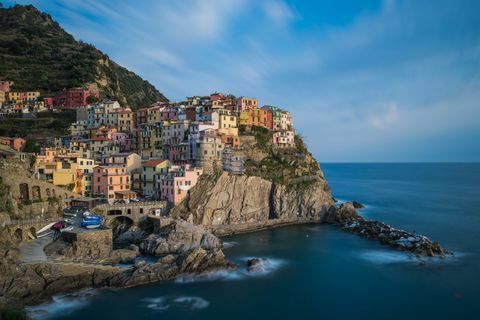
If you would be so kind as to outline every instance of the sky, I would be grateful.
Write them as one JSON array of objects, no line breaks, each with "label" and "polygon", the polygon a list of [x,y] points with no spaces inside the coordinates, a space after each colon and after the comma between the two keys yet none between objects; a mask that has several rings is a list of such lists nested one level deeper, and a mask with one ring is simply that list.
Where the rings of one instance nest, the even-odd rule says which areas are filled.
[{"label": "sky", "polygon": [[310,150],[320,162],[365,162],[480,161],[480,0],[333,0],[329,1],[283,0],[124,0],[31,0],[27,1],[3,1],[4,5],[31,3],[49,14],[78,39],[93,44],[117,62],[148,80],[170,99],[178,101],[192,95],[206,95],[215,91],[258,98],[260,105],[268,104],[283,107],[293,114],[296,131],[304,137]]}]

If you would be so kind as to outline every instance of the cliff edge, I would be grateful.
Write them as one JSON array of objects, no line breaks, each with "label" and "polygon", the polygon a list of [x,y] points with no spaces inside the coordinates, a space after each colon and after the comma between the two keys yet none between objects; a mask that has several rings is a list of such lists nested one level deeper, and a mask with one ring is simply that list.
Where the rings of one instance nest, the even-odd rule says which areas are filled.
[{"label": "cliff edge", "polygon": [[241,152],[245,159],[245,175],[235,175],[219,170],[201,176],[198,183],[191,189],[187,199],[171,211],[172,216],[182,218],[194,223],[206,226],[218,235],[223,235],[256,230],[282,225],[312,222],[322,222],[330,208],[334,206],[334,201],[327,182],[318,164],[305,147],[300,136],[296,136],[296,148],[277,149],[272,146],[268,139],[263,139],[264,131],[257,128],[257,130],[243,135]]}]

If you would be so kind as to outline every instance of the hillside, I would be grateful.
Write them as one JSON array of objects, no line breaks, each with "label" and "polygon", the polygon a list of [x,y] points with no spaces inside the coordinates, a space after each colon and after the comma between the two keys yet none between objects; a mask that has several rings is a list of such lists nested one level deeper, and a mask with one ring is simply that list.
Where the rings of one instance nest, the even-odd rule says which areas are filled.
[{"label": "hillside", "polygon": [[90,83],[96,83],[104,97],[116,99],[124,105],[128,105],[134,108],[144,107],[156,101],[167,101],[164,95],[158,91],[155,87],[132,72],[120,66],[92,45],[77,41],[54,21],[50,15],[41,12],[31,5],[26,6],[16,5],[10,8],[0,8],[0,79],[6,79],[15,81],[15,90],[39,90],[47,95],[66,88],[77,87]]}]

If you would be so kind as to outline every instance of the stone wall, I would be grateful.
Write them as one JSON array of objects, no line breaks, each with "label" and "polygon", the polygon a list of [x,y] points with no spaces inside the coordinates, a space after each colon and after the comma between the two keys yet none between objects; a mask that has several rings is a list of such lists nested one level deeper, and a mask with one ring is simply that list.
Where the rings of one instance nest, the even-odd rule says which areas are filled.
[{"label": "stone wall", "polygon": [[62,236],[64,241],[71,244],[64,252],[65,257],[80,261],[91,261],[105,259],[109,257],[113,249],[113,237],[111,229],[105,229],[103,230],[83,230],[80,232],[71,231],[63,232]]},{"label": "stone wall", "polygon": [[63,208],[65,207],[64,198],[78,197],[78,195],[66,189],[54,185],[45,181],[35,179],[29,176],[30,174],[23,164],[2,162],[0,165],[0,210],[9,216],[12,220],[33,219],[43,220],[60,216]]}]

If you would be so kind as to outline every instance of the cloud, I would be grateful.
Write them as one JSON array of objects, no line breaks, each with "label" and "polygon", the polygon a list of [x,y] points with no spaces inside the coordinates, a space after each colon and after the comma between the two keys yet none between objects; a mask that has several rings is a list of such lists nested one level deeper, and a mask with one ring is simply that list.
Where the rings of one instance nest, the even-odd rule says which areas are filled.
[{"label": "cloud", "polygon": [[263,9],[267,17],[271,19],[274,23],[285,23],[290,21],[297,17],[296,13],[292,9],[285,1],[281,0],[268,0],[263,2]]},{"label": "cloud", "polygon": [[381,114],[375,115],[370,118],[370,123],[373,127],[381,129],[382,128],[392,125],[397,122],[399,117],[398,114],[398,109],[396,104],[392,102],[388,106],[386,112],[385,112]]},{"label": "cloud", "polygon": [[[427,1],[405,0],[383,0],[375,7],[364,9],[359,5],[341,6],[334,2],[327,8],[315,1],[247,0],[122,1],[114,4],[106,0],[18,0],[22,3],[31,2],[52,14],[69,32],[87,42],[92,42],[116,61],[149,80],[171,99],[179,100],[188,95],[205,94],[216,90],[234,94],[258,97],[261,104],[279,105],[292,111],[297,131],[305,135],[314,154],[322,161],[389,160],[415,161],[418,151],[411,146],[420,140],[427,146],[423,152],[426,156],[430,147],[436,156],[446,134],[472,128],[469,135],[456,135],[466,150],[476,148],[475,141],[480,139],[480,112],[478,108],[480,80],[480,21],[477,13],[480,9],[480,1],[466,0],[460,5],[455,0],[438,0],[433,7]],[[353,10],[347,20],[327,25],[322,14],[339,10]],[[449,146],[444,146],[447,155]]]}]

